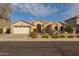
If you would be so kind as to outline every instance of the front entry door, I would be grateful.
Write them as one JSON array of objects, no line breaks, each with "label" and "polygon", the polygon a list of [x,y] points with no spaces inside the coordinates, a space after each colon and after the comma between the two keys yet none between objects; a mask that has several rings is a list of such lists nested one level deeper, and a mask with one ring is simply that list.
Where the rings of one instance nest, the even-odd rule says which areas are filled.
[{"label": "front entry door", "polygon": [[39,33],[43,32],[41,30],[41,25],[39,24],[38,23],[37,28],[38,33]]}]

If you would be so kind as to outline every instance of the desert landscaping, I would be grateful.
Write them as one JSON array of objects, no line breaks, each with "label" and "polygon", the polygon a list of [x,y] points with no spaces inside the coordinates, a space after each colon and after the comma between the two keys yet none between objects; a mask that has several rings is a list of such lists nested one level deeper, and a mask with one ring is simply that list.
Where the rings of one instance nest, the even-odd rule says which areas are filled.
[{"label": "desert landscaping", "polygon": [[[4,3],[0,4],[0,56],[79,56],[79,15],[74,15],[73,14],[75,13],[76,14],[74,11],[76,11],[76,8],[73,8],[74,4],[73,3],[71,4],[59,4],[55,3],[57,4],[50,3],[52,4],[46,3],[47,4],[42,3],[42,4],[37,3],[39,4],[34,3],[30,4],[32,3]],[[67,15],[64,14],[69,10],[67,9],[71,7],[72,10],[71,10],[69,9],[70,10],[71,14],[69,14],[69,11]],[[73,15],[74,16],[73,17],[69,17],[71,16],[69,15]],[[66,16],[70,18],[65,18]],[[70,7],[67,7],[69,6],[70,6]],[[78,5],[77,7],[78,9]],[[77,11],[79,12],[78,10]]]}]

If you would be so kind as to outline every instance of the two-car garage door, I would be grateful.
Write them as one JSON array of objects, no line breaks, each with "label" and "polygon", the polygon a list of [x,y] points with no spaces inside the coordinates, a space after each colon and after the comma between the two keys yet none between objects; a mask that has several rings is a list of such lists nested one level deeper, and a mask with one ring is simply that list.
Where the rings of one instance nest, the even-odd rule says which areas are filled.
[{"label": "two-car garage door", "polygon": [[29,34],[30,32],[30,27],[14,27],[14,32],[13,30],[14,34]]}]

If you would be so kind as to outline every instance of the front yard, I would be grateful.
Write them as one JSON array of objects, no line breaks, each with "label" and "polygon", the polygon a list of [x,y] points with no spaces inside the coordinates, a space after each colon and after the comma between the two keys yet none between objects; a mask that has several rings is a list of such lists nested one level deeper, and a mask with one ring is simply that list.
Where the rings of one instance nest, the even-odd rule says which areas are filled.
[{"label": "front yard", "polygon": [[3,34],[5,35],[1,35],[0,40],[1,41],[79,41],[79,35],[73,35],[75,36],[69,35],[65,35],[67,36],[62,35],[57,37],[52,37],[49,35],[45,35],[45,36],[40,34],[36,36],[38,37],[34,38],[36,37],[33,38],[27,35],[21,34],[14,35],[12,34]]}]

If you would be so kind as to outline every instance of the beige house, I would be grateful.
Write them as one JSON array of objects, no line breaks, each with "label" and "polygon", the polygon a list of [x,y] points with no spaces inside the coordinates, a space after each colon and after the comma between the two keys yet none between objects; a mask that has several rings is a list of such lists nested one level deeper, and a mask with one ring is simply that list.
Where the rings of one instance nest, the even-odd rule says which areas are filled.
[{"label": "beige house", "polygon": [[[58,30],[62,28],[63,29],[64,27],[64,25],[59,22],[51,22],[43,20],[37,20],[26,22],[28,21],[21,20],[16,22],[11,25],[11,33],[14,34],[31,34],[29,33],[33,31],[33,29],[37,29],[38,33],[41,33],[44,29],[50,25],[51,25],[52,30],[55,30],[60,31]],[[63,30],[62,30],[62,31],[63,31]]]},{"label": "beige house", "polygon": [[0,29],[2,29],[2,32],[5,33],[9,33],[10,29],[11,21],[5,18],[0,18]]}]

